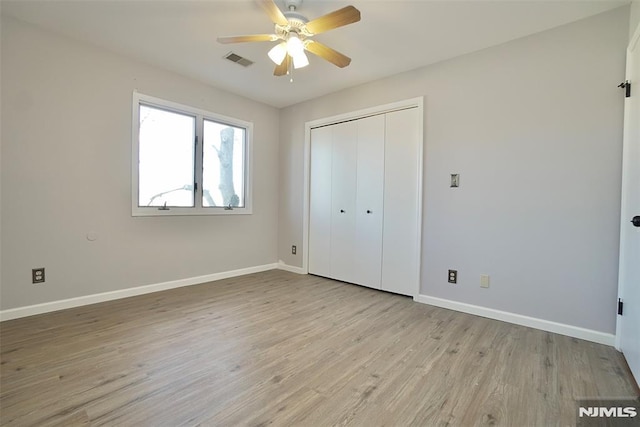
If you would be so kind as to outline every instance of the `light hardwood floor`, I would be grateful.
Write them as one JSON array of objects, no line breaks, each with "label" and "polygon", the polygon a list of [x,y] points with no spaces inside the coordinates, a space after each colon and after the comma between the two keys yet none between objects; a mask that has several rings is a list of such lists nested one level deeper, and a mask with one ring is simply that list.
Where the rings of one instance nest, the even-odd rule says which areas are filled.
[{"label": "light hardwood floor", "polygon": [[482,425],[529,426],[575,425],[575,398],[596,397],[638,397],[622,356],[611,347],[416,303],[409,298],[311,276],[303,276],[281,271],[268,272],[4,322],[1,326],[0,417],[1,425],[34,426],[108,425],[113,426],[267,426],[327,426],[334,425],[379,426]]}]

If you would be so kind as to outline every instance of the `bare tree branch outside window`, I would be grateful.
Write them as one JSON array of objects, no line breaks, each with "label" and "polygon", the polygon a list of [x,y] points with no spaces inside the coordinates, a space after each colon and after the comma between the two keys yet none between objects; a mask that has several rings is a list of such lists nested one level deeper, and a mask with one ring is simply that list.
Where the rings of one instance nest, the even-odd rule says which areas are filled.
[{"label": "bare tree branch outside window", "polygon": [[239,203],[239,198],[235,191],[233,176],[234,141],[234,128],[230,127],[220,130],[220,148],[217,152],[220,165],[220,182],[219,187],[223,200],[224,206],[238,207]]}]

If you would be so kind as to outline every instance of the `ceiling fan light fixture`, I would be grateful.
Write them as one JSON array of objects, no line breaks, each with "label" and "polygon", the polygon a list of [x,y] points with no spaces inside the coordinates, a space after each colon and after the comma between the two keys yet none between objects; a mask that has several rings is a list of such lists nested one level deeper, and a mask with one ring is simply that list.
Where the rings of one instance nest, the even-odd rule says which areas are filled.
[{"label": "ceiling fan light fixture", "polygon": [[287,39],[286,46],[286,50],[289,55],[293,60],[293,65],[295,69],[302,68],[309,65],[309,61],[304,51],[304,45],[298,34],[295,32],[290,32]]},{"label": "ceiling fan light fixture", "polygon": [[288,38],[286,43],[287,51],[290,56],[294,58],[299,55],[304,53],[304,48],[303,43],[300,39],[297,33],[291,32]]},{"label": "ceiling fan light fixture", "polygon": [[269,58],[277,65],[281,65],[285,58],[287,54],[287,46],[286,42],[281,42],[272,48],[268,53]]},{"label": "ceiling fan light fixture", "polygon": [[295,56],[291,57],[293,58],[293,65],[295,69],[297,69],[305,67],[309,65],[309,61],[305,53],[301,52]]}]

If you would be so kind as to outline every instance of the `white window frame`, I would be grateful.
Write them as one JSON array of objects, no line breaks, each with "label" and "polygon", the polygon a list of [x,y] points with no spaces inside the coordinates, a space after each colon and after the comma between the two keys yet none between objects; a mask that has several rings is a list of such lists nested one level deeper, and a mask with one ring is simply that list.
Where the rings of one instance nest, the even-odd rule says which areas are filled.
[{"label": "white window frame", "polygon": [[[253,123],[229,117],[170,101],[134,92],[132,107],[132,207],[132,216],[173,216],[196,215],[233,215],[252,214],[252,151]],[[139,198],[139,108],[141,104],[191,116],[196,117],[196,136],[197,140],[195,148],[196,157],[194,167],[196,189],[194,194],[195,202],[195,207],[172,207],[165,209],[160,209],[156,206],[138,206]],[[223,207],[202,207],[203,146],[203,136],[204,120],[209,120],[245,129],[244,170],[245,199],[244,207],[235,207],[231,209]]]}]

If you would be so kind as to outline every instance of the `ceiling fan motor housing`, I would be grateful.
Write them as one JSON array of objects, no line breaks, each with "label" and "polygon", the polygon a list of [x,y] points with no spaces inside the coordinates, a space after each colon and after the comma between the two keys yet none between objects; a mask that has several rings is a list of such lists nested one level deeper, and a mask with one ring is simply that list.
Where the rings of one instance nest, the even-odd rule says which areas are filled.
[{"label": "ceiling fan motor housing", "polygon": [[283,12],[284,15],[290,23],[298,23],[297,26],[300,26],[305,24],[310,21],[307,18],[301,14],[293,11]]},{"label": "ceiling fan motor housing", "polygon": [[296,12],[291,11],[289,12],[283,12],[288,21],[288,25],[282,26],[275,24],[275,31],[279,38],[286,39],[289,32],[294,32],[300,35],[307,37],[313,35],[306,30],[305,25],[309,20],[304,16]]},{"label": "ceiling fan motor housing", "polygon": [[286,10],[283,14],[289,22],[288,29],[300,33],[306,33],[304,26],[310,20],[304,16],[296,11],[301,4],[303,0],[286,0],[285,2]]}]

